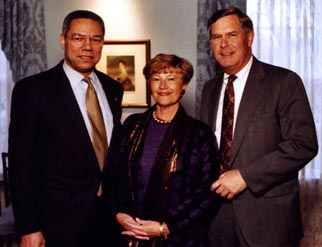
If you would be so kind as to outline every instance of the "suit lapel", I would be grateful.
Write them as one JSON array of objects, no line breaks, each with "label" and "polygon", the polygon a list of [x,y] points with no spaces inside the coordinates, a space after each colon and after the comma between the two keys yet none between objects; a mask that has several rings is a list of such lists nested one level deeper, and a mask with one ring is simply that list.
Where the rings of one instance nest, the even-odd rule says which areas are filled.
[{"label": "suit lapel", "polygon": [[[122,99],[122,92],[119,88],[115,88],[115,85],[111,83],[106,79],[106,75],[105,74],[103,78],[102,74],[99,71],[95,70],[95,72],[99,79],[101,83],[107,99],[109,105],[112,112],[114,121],[113,120],[114,124],[118,123],[118,122],[121,117],[120,107]],[[119,91],[119,96],[118,94]]]},{"label": "suit lapel", "polygon": [[67,132],[72,134],[77,141],[75,141],[79,147],[79,150],[86,150],[86,152],[80,152],[80,155],[84,155],[84,159],[92,160],[90,161],[97,160],[85,123],[74,94],[69,81],[62,67],[62,64],[60,64],[51,72],[55,73],[51,77],[56,79],[52,82],[51,99],[54,101],[57,108],[57,112],[60,116],[63,122]]},{"label": "suit lapel", "polygon": [[221,75],[214,79],[214,83],[210,84],[213,86],[210,91],[209,102],[209,106],[213,106],[212,105],[215,107],[209,107],[208,113],[208,117],[209,121],[207,122],[210,122],[214,132],[216,128],[216,121],[217,115],[218,107],[220,96],[221,89],[223,84],[223,74],[221,74]]},{"label": "suit lapel", "polygon": [[117,82],[115,82],[111,77],[110,79],[104,74],[96,70],[95,71],[95,72],[100,81],[106,96],[109,105],[112,113],[113,120],[113,124],[114,124],[111,137],[111,141],[108,150],[108,152],[103,170],[103,173],[107,170],[109,165],[113,163],[108,161],[115,159],[114,158],[114,154],[116,151],[113,146],[114,145],[119,142],[120,133],[119,133],[121,125],[120,122],[122,111],[121,104],[123,93],[123,86]]},{"label": "suit lapel", "polygon": [[265,84],[261,80],[265,75],[265,74],[259,61],[254,58],[253,64],[250,71],[245,87],[242,97],[238,112],[235,129],[232,150],[231,163],[233,163],[236,157],[241,144],[246,133],[254,116],[255,111],[262,95],[265,89]]}]

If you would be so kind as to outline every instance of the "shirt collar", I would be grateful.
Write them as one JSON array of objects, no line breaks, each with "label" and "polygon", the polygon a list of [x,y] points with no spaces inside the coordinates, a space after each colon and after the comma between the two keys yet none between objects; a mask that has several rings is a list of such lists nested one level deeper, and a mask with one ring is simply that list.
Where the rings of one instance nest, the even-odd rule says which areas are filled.
[{"label": "shirt collar", "polygon": [[[82,74],[72,68],[64,61],[63,66],[63,68],[70,82],[72,87],[78,86],[80,82],[81,82],[84,77]],[[95,82],[95,73],[93,72],[91,72],[89,76],[93,82],[94,80]]]},{"label": "shirt collar", "polygon": [[[242,70],[241,70],[236,74],[237,78],[236,80],[244,80],[244,78],[248,76],[253,60],[253,56],[251,56],[248,62],[243,68]],[[228,80],[229,74],[225,73],[224,74],[224,83],[228,83]]]}]

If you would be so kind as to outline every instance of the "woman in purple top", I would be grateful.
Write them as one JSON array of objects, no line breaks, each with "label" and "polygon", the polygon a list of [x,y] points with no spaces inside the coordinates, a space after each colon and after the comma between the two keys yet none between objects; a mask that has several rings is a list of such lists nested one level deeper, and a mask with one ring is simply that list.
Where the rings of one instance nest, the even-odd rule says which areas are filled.
[{"label": "woman in purple top", "polygon": [[171,246],[185,246],[202,247],[207,245],[207,233],[209,214],[213,212],[210,208],[214,202],[213,194],[210,190],[210,185],[219,175],[220,170],[217,160],[218,153],[216,141],[213,132],[206,124],[188,116],[179,102],[186,89],[193,75],[193,67],[190,62],[175,55],[157,54],[145,67],[143,72],[148,82],[155,105],[142,114],[134,114],[127,118],[124,124],[125,134],[122,144],[121,157],[117,178],[117,209],[116,218],[122,228],[122,234],[126,237],[125,246],[142,246],[146,247]]}]

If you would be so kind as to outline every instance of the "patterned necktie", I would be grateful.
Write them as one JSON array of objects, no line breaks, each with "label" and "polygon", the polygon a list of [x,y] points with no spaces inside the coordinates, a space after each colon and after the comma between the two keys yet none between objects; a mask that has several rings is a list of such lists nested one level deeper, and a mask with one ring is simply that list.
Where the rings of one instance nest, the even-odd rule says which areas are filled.
[{"label": "patterned necktie", "polygon": [[[86,93],[86,107],[88,116],[91,124],[92,134],[92,142],[97,159],[101,170],[103,170],[103,168],[108,147],[107,141],[107,137],[103,118],[102,113],[96,93],[95,89],[93,86],[89,77],[84,77],[83,81],[84,80],[88,85]],[[97,194],[100,196],[102,193],[102,189],[100,184],[99,190]]]},{"label": "patterned necktie", "polygon": [[221,166],[221,171],[224,172],[228,170],[229,168],[229,164],[231,156],[232,138],[233,133],[234,117],[234,103],[235,99],[234,92],[233,81],[238,77],[234,75],[230,75],[228,78],[228,82],[225,90],[223,106],[222,119],[221,135],[220,146],[220,153],[222,161]]}]

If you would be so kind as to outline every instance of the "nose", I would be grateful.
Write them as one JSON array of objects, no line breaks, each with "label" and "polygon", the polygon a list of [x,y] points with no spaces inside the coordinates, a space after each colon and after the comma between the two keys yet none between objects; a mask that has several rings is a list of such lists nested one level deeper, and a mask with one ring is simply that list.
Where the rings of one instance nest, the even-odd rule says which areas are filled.
[{"label": "nose", "polygon": [[221,38],[220,45],[222,47],[223,47],[227,46],[228,40],[228,38],[224,36]]},{"label": "nose", "polygon": [[83,48],[88,49],[92,49],[92,38],[91,37],[87,37],[84,39]]},{"label": "nose", "polygon": [[162,89],[166,89],[167,87],[167,81],[165,79],[161,79],[160,81],[159,88]]}]

